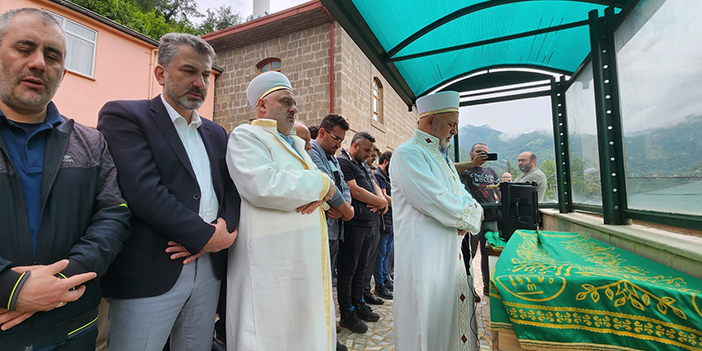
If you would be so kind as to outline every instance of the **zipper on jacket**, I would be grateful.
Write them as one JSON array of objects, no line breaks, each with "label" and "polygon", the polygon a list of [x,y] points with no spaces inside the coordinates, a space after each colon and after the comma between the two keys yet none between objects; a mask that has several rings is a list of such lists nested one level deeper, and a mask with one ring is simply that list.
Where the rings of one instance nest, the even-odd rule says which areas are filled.
[{"label": "zipper on jacket", "polygon": [[[39,257],[39,253],[41,248],[42,224],[44,211],[49,198],[49,194],[45,195],[42,191],[41,205],[39,226],[37,234],[37,247],[34,259],[35,261]],[[66,135],[59,156],[65,155],[73,129],[73,120],[69,120],[51,130],[51,133],[59,133],[53,138],[60,138],[62,133],[58,128],[69,123],[68,129],[65,133]],[[48,183],[47,191],[50,192],[62,165],[60,160]],[[42,190],[43,190],[45,182],[44,175],[46,174],[44,168],[42,176]],[[47,142],[51,139],[51,135],[47,138]],[[46,150],[45,152],[45,160],[46,158]]]}]

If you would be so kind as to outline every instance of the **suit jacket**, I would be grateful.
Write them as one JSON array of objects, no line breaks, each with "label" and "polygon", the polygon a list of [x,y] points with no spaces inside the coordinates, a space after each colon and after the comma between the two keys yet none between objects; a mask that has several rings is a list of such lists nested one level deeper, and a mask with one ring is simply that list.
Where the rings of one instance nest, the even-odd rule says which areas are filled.
[{"label": "suit jacket", "polygon": [[[178,278],[182,268],[182,259],[172,261],[165,251],[168,241],[172,240],[186,247],[191,254],[199,253],[214,233],[214,227],[204,222],[198,214],[200,198],[200,189],[186,151],[161,99],[157,97],[151,100],[109,102],[100,110],[97,128],[103,133],[112,153],[118,173],[118,182],[129,207],[132,211],[132,235],[124,244],[124,250],[115,260],[103,278],[102,283],[104,296],[118,298],[133,298],[157,296],[170,290]],[[209,157],[213,184],[219,204],[218,217],[223,217],[230,232],[238,226],[240,202],[239,195],[228,173],[225,159],[227,138],[225,130],[219,125],[202,117],[203,124],[198,128]],[[226,276],[227,251],[212,254],[215,275],[220,279]]]}]

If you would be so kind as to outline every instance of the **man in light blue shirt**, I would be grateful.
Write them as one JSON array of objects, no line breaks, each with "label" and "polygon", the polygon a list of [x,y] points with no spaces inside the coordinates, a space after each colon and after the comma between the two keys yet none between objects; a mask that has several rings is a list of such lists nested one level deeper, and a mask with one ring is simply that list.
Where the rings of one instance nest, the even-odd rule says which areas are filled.
[{"label": "man in light blue shirt", "polygon": [[337,160],[334,156],[335,152],[339,149],[349,127],[348,122],[341,116],[334,114],[330,114],[325,117],[320,125],[318,134],[316,139],[311,141],[312,148],[308,152],[318,168],[329,176],[334,180],[337,190],[334,196],[328,203],[330,207],[326,213],[328,234],[330,249],[331,268],[334,270],[339,246],[339,241],[343,236],[343,228],[342,221],[350,220],[354,215],[354,211],[351,205],[351,198],[350,191],[345,181]]}]

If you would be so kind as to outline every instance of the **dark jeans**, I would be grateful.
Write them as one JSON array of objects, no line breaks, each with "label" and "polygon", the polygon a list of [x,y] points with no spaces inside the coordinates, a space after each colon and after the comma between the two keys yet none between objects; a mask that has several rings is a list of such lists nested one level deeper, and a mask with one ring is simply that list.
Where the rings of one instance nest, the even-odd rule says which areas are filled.
[{"label": "dark jeans", "polygon": [[[387,270],[389,276],[394,276],[394,244],[395,243],[393,243],[393,247],[391,251],[390,251],[388,264],[387,269]],[[394,234],[393,232],[393,242],[394,242]]]},{"label": "dark jeans", "polygon": [[[488,293],[489,287],[490,274],[489,270],[488,257],[491,251],[486,245],[486,240],[485,233],[489,231],[498,232],[497,221],[483,221],[481,225],[481,231],[476,235],[466,235],[463,240],[461,249],[464,256],[474,258],[477,253],[477,249],[479,248],[481,253],[481,269],[483,284],[483,291]],[[469,272],[470,264],[472,260],[468,259],[464,259],[464,263],[466,267],[466,271]],[[473,278],[469,276],[469,280]]]},{"label": "dark jeans", "polygon": [[364,296],[371,294],[371,289],[370,282],[374,272],[375,263],[377,259],[379,247],[380,233],[381,219],[379,215],[373,227],[371,241],[371,246],[369,252],[368,261],[368,265],[365,273],[364,282]]},{"label": "dark jeans", "polygon": [[360,227],[344,224],[344,238],[339,244],[339,248],[337,268],[338,272],[337,285],[337,296],[340,310],[344,311],[348,310],[363,299],[364,295],[364,284],[365,274],[368,264],[368,258],[372,243],[372,227]]},{"label": "dark jeans", "polygon": [[390,232],[382,233],[381,232],[379,240],[377,258],[374,271],[375,283],[376,287],[384,285],[385,281],[388,280],[388,266],[390,259],[390,254],[392,251],[394,240],[393,231],[392,233],[392,227]]},{"label": "dark jeans", "polygon": [[97,338],[98,332],[97,328],[94,328],[93,330],[83,335],[78,336],[68,340],[65,343],[57,345],[53,348],[49,347],[36,350],[41,351],[46,349],[50,349],[52,351],[95,351],[95,342]]},{"label": "dark jeans", "polygon": [[339,249],[339,244],[340,240],[338,239],[336,240],[329,240],[330,263],[331,265],[332,277],[336,276],[336,271],[335,273],[336,268]]}]

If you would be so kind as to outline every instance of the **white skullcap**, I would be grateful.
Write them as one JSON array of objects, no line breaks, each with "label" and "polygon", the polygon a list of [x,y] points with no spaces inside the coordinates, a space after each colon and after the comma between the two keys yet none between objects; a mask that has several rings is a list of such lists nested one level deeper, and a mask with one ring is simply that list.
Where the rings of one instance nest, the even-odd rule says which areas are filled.
[{"label": "white skullcap", "polygon": [[255,109],[257,101],[274,91],[282,89],[287,89],[292,92],[291,84],[287,77],[281,73],[276,71],[269,71],[259,75],[252,80],[248,86],[246,91],[247,99],[252,107]]},{"label": "white skullcap", "polygon": [[420,118],[429,115],[450,112],[459,112],[459,94],[454,91],[446,91],[424,96],[417,99],[416,102],[417,109],[420,115]]}]

